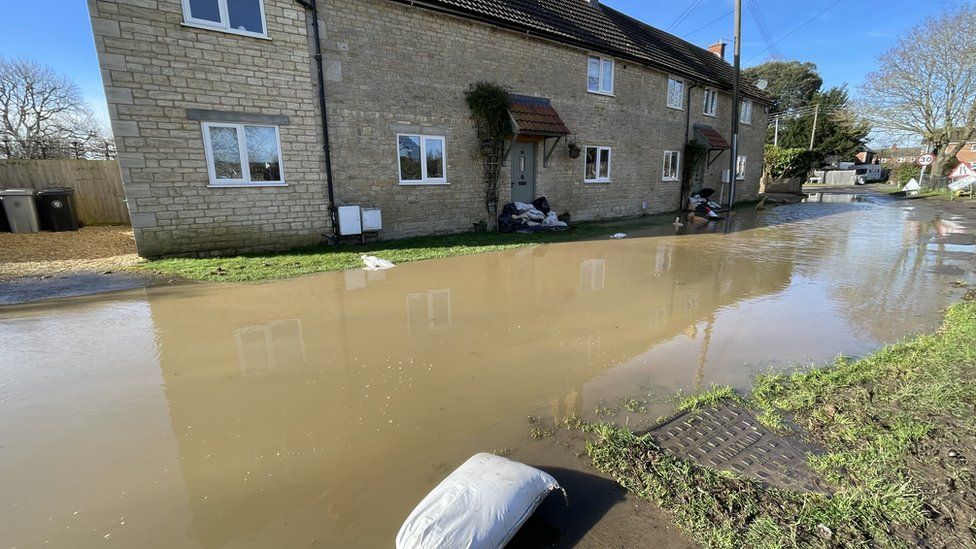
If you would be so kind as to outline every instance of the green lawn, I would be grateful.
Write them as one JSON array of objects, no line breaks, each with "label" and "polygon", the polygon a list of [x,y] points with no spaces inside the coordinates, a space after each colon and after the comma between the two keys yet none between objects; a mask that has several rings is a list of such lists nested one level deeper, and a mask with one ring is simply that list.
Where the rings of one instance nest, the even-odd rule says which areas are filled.
[{"label": "green lawn", "polygon": [[[976,290],[970,290],[966,302],[950,308],[941,331],[888,346],[861,360],[838,359],[834,365],[789,375],[776,374],[759,377],[751,394],[738,399],[754,409],[764,423],[783,430],[782,418],[790,418],[804,436],[826,448],[827,454],[808,458],[813,468],[821,473],[834,490],[832,495],[803,493],[767,488],[749,479],[703,467],[659,449],[650,438],[616,425],[573,422],[569,425],[596,435],[586,450],[595,465],[637,496],[659,503],[694,540],[706,547],[845,547],[976,546],[976,476],[967,461],[976,459]],[[725,387],[685,402],[682,408],[693,409],[732,395]]]},{"label": "green lawn", "polygon": [[567,231],[526,234],[470,233],[412,238],[361,245],[317,246],[279,253],[249,254],[232,257],[210,258],[181,258],[157,260],[140,264],[136,269],[171,276],[178,276],[194,280],[244,282],[278,279],[319,272],[350,269],[362,266],[361,254],[374,255],[398,264],[415,261],[504,250],[540,244],[590,239],[609,236],[614,233],[670,223],[674,214],[607,222],[577,223]]}]

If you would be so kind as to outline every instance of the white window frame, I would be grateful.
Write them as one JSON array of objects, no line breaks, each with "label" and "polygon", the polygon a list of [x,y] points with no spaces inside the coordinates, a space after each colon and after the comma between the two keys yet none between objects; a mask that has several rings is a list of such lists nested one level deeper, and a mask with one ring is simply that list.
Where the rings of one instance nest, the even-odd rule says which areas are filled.
[{"label": "white window frame", "polygon": [[[677,110],[684,110],[685,80],[682,78],[671,75],[668,78],[668,83],[666,93],[666,107]],[[680,103],[676,106],[670,103],[672,82],[680,83],[681,87],[681,91],[678,95]]]},{"label": "white window frame", "polygon": [[[746,180],[747,161],[747,157],[743,155],[737,156],[736,169],[736,181]],[[739,170],[740,164],[742,169],[741,172]]]},{"label": "white window frame", "polygon": [[[680,167],[681,165],[681,156],[680,151],[666,150],[663,155],[662,170],[662,181],[671,182],[675,182],[680,181],[681,177]],[[669,163],[671,163],[674,172],[674,176],[668,176],[668,171]]]},{"label": "white window frame", "polygon": [[[406,186],[433,185],[447,185],[447,161],[448,157],[447,152],[447,140],[445,136],[437,135],[405,133],[396,135],[396,159],[399,185]],[[419,138],[421,147],[421,180],[404,180],[402,174],[402,166],[400,160],[399,143],[401,137],[412,137]],[[443,152],[442,163],[443,177],[433,178],[429,178],[427,174],[427,140],[439,140],[442,142]]]},{"label": "white window frame", "polygon": [[970,168],[976,169],[976,162],[970,162],[969,164]]},{"label": "white window frame", "polygon": [[752,124],[753,105],[753,101],[750,99],[746,99],[742,101],[740,111],[740,123],[748,125]]},{"label": "white window frame", "polygon": [[190,4],[190,0],[182,0],[183,16],[183,25],[194,27],[259,38],[268,39],[267,18],[265,12],[265,0],[258,0],[263,30],[260,34],[252,31],[237,29],[230,27],[230,19],[228,5],[228,0],[217,0],[220,17],[220,21],[218,22],[202,19],[192,17],[192,12]]},{"label": "white window frame", "polygon": [[[718,91],[715,89],[706,87],[704,90],[703,115],[711,117],[717,117],[718,95]],[[711,105],[711,110],[708,109],[710,103]],[[708,100],[711,99],[711,102]]]},{"label": "white window frame", "polygon": [[[612,147],[608,146],[588,145],[584,147],[583,156],[584,183],[612,183],[612,158],[613,156]],[[590,149],[596,149],[596,160],[595,173],[596,177],[591,179],[586,177],[586,165],[587,151]],[[607,170],[607,177],[600,177],[601,167],[601,151],[608,151]]]},{"label": "white window frame", "polygon": [[[615,76],[616,72],[614,59],[594,54],[590,54],[587,59],[586,71],[587,85],[587,91],[594,94],[610,96],[614,96],[615,86]],[[599,74],[598,89],[594,90],[589,88],[589,64],[592,59],[598,59],[600,69]],[[609,61],[611,74],[610,83],[610,90],[603,90],[605,62]]]},{"label": "white window frame", "polygon": [[970,146],[970,151],[972,152],[976,152],[976,143],[971,143]]},{"label": "white window frame", "polygon": [[[239,123],[209,122],[201,122],[202,132],[209,179],[208,187],[276,187],[287,186],[284,167],[284,161],[282,155],[280,127],[275,125]],[[275,130],[280,179],[276,181],[251,181],[245,127],[258,127],[271,128]],[[241,172],[244,177],[239,179],[217,179],[216,174],[210,131],[211,127],[227,127],[236,129],[241,163]]]}]

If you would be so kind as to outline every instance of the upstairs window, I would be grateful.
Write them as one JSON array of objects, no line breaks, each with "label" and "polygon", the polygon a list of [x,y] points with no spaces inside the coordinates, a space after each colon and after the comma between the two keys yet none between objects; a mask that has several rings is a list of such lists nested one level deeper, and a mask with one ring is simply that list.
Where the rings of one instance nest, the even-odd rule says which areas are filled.
[{"label": "upstairs window", "polygon": [[611,172],[611,161],[612,151],[610,147],[587,146],[585,150],[585,172],[584,181],[590,183],[606,183],[610,182]]},{"label": "upstairs window", "polygon": [[218,123],[203,123],[204,143],[211,186],[279,186],[285,184],[281,163],[281,151],[278,127],[272,126]]},{"label": "upstairs window", "polygon": [[662,181],[679,181],[680,157],[680,153],[677,151],[665,151],[664,155],[662,177]]},{"label": "upstairs window", "polygon": [[716,90],[709,88],[705,88],[704,96],[703,115],[715,117],[717,113],[718,92]]},{"label": "upstairs window", "polygon": [[265,18],[263,0],[182,0],[183,5],[184,21],[190,25],[207,27],[234,33],[253,36],[266,37]]},{"label": "upstairs window", "polygon": [[746,99],[741,103],[740,118],[740,123],[751,125],[752,119],[752,113],[753,103],[750,99]]},{"label": "upstairs window", "polygon": [[669,77],[667,93],[667,107],[680,110],[684,108],[684,82],[682,79],[674,77]]},{"label": "upstairs window", "polygon": [[976,143],[972,143],[971,145],[970,143],[970,151],[972,152],[976,152]]},{"label": "upstairs window", "polygon": [[614,94],[614,60],[608,59],[597,56],[589,56],[588,69],[587,88],[589,92],[608,95]]},{"label": "upstairs window", "polygon": [[445,138],[441,136],[411,135],[398,135],[398,155],[400,185],[447,184],[446,175],[446,153]]}]

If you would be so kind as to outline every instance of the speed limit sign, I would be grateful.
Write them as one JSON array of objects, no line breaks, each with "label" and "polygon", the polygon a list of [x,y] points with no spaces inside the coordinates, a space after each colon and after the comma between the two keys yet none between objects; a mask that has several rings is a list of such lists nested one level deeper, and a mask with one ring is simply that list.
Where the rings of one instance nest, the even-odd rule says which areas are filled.
[{"label": "speed limit sign", "polygon": [[935,156],[931,154],[922,154],[918,159],[918,164],[921,166],[927,166],[933,164],[935,160]]}]

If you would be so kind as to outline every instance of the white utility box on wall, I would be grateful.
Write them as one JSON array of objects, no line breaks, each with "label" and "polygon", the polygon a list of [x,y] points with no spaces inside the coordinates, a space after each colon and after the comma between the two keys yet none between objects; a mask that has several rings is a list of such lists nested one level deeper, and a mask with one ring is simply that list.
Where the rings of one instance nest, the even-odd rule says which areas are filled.
[{"label": "white utility box on wall", "polygon": [[342,206],[338,207],[339,233],[342,236],[359,235],[363,233],[362,215],[360,206]]},{"label": "white utility box on wall", "polygon": [[362,232],[376,232],[382,230],[382,216],[380,208],[362,208]]}]

